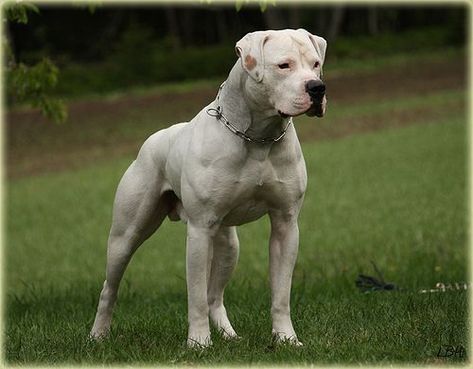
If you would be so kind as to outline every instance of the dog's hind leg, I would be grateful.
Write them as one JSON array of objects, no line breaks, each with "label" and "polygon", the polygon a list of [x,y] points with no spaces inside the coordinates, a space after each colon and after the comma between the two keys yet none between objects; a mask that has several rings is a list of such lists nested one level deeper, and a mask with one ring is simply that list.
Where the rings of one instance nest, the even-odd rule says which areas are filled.
[{"label": "dog's hind leg", "polygon": [[134,252],[147,238],[151,236],[160,225],[170,210],[172,197],[168,196],[168,193],[160,194],[160,183],[158,170],[152,171],[145,163],[136,160],[128,169],[120,182],[115,199],[112,225],[108,241],[106,277],[101,293],[96,316],[90,336],[96,339],[107,335],[111,324],[112,312],[117,296],[119,285],[125,270]]},{"label": "dog's hind leg", "polygon": [[213,248],[208,285],[208,300],[210,317],[212,321],[221,332],[225,338],[239,338],[232,326],[227,316],[226,310],[223,302],[224,290],[235,268],[238,259],[239,251],[239,242],[236,230],[236,227],[222,227],[213,238]]}]

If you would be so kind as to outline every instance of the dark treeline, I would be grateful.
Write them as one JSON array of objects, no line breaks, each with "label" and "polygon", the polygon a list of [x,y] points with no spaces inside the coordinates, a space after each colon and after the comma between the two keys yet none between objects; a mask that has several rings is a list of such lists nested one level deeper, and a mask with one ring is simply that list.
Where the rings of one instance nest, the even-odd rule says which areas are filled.
[{"label": "dark treeline", "polygon": [[449,32],[448,41],[454,44],[462,43],[465,38],[466,10],[465,6],[378,6],[348,6],[286,5],[270,6],[264,13],[257,7],[244,6],[239,12],[231,5],[226,6],[211,4],[197,3],[192,6],[167,6],[163,5],[114,7],[102,5],[91,12],[85,7],[73,6],[40,6],[40,14],[31,14],[28,25],[10,24],[9,28],[13,49],[17,60],[33,60],[46,55],[58,61],[93,62],[102,60],[115,51],[124,40],[132,38],[159,41],[162,48],[174,51],[189,47],[203,47],[226,43],[233,43],[248,32],[263,29],[298,28],[303,27],[332,41],[341,36],[346,37],[387,33],[397,33],[419,28],[443,28]]}]

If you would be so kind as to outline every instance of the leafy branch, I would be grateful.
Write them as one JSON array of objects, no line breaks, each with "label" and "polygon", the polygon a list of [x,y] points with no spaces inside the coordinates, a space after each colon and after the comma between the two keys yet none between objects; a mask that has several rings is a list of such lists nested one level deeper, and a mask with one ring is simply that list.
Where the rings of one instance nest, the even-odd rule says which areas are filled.
[{"label": "leafy branch", "polygon": [[[276,6],[276,1],[274,0],[260,0],[258,1],[260,8],[261,12],[265,12],[269,4]],[[249,4],[250,2],[250,0],[235,0],[235,7],[237,11],[240,11],[242,8],[244,3],[245,4]],[[256,1],[252,1],[253,3]]]},{"label": "leafy branch", "polygon": [[[26,65],[15,60],[14,54],[11,48],[11,38],[8,33],[8,25],[5,26],[6,34],[3,40],[6,61],[4,70],[6,77],[6,94],[8,103],[26,103],[32,106],[39,108],[44,115],[57,123],[65,122],[67,115],[66,107],[63,101],[59,99],[51,97],[50,93],[57,84],[59,71],[52,61],[46,58],[33,65]],[[23,2],[15,2],[11,1],[4,4],[4,21],[24,24],[28,24],[28,17],[31,12],[39,14],[39,10],[34,4]]]},{"label": "leafy branch", "polygon": [[[251,0],[235,0],[235,8],[238,13],[242,8],[244,4],[255,3],[259,3],[260,8],[261,12],[265,12],[269,4],[276,6],[276,0],[257,0],[259,1]],[[200,0],[201,3],[211,4],[213,0]]]}]

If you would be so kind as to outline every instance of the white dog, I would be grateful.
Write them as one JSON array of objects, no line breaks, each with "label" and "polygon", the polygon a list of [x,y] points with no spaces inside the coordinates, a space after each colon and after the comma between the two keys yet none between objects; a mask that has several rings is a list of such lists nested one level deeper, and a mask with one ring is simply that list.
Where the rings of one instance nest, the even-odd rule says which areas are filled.
[{"label": "white dog", "polygon": [[91,334],[92,338],[102,338],[110,329],[112,312],[121,278],[134,252],[159,227],[166,216],[173,220],[182,220],[187,223],[187,252],[186,261],[188,304],[188,346],[210,346],[209,317],[226,338],[238,337],[228,318],[223,301],[224,290],[238,259],[239,247],[236,226],[253,221],[269,213],[271,225],[270,246],[270,268],[272,331],[278,340],[300,345],[290,319],[290,294],[292,274],[297,255],[299,234],[297,221],[307,183],[306,167],[299,142],[291,118],[302,114],[324,116],[326,105],[325,86],[320,79],[327,45],[325,39],[300,30],[263,31],[249,33],[236,44],[237,61],[214,101],[202,110],[189,122],[176,124],[149,137],[119,183],[114,204],[113,220],[108,242],[106,277]]}]

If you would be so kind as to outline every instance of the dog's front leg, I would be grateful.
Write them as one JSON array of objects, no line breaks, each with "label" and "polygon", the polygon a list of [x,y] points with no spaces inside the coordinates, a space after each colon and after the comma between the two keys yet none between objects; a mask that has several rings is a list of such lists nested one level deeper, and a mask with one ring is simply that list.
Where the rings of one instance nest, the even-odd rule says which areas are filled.
[{"label": "dog's front leg", "polygon": [[271,303],[272,326],[272,333],[278,341],[285,341],[299,346],[302,345],[298,340],[291,321],[290,314],[290,296],[292,276],[298,252],[299,234],[296,212],[288,214],[278,211],[270,213],[271,225],[270,252],[270,269],[271,291],[272,305]]},{"label": "dog's front leg", "polygon": [[212,344],[210,336],[209,319],[209,308],[207,300],[207,272],[209,251],[212,245],[212,238],[215,234],[215,229],[195,224],[189,220],[187,227],[187,246],[186,265],[187,283],[188,305],[188,319],[189,327],[187,343],[189,347],[206,347]]}]

